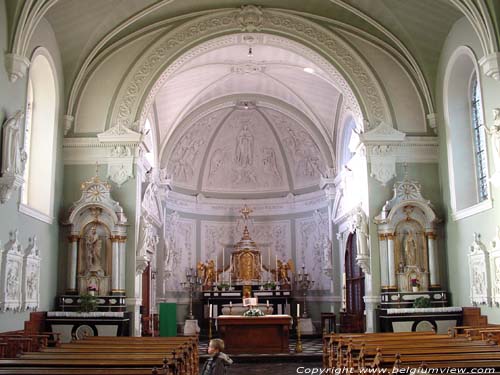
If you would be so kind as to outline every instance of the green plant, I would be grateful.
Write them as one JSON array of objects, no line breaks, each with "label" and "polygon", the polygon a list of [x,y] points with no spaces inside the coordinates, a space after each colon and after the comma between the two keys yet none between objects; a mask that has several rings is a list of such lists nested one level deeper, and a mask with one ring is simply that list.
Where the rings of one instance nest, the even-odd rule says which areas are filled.
[{"label": "green plant", "polygon": [[265,315],[261,310],[256,308],[252,308],[244,312],[243,316],[250,317],[254,317],[263,316]]},{"label": "green plant", "polygon": [[80,296],[80,312],[90,312],[97,311],[97,305],[98,307],[97,299],[95,296],[88,294],[84,294]]},{"label": "green plant", "polygon": [[415,299],[413,306],[416,308],[426,308],[431,306],[431,302],[430,298],[426,297],[419,297]]},{"label": "green plant", "polygon": [[218,285],[218,289],[221,290],[227,290],[225,291],[229,290],[229,284],[225,283],[222,283]]},{"label": "green plant", "polygon": [[267,282],[263,285],[265,289],[269,289],[273,290],[276,289],[276,283],[274,282]]}]

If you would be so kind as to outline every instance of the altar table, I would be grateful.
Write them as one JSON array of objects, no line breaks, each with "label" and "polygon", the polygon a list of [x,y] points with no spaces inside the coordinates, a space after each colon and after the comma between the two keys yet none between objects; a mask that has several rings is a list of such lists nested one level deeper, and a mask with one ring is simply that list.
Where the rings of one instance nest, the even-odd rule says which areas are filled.
[{"label": "altar table", "polygon": [[289,331],[292,321],[291,315],[271,315],[260,317],[250,317],[227,315],[222,315],[217,318],[218,329],[221,337],[225,343],[225,352],[232,354],[239,354],[246,353],[250,354],[277,353],[289,353]]}]

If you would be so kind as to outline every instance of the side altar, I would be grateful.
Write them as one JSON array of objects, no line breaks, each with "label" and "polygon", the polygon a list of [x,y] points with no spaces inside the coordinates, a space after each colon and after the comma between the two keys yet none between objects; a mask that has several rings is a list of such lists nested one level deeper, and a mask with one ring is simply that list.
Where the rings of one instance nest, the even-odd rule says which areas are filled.
[{"label": "side altar", "polygon": [[80,338],[84,335],[128,335],[129,316],[125,311],[125,265],[127,234],[127,218],[121,205],[111,197],[111,186],[108,182],[100,180],[97,170],[96,175],[81,185],[82,194],[80,199],[72,205],[64,224],[68,229],[68,242],[65,292],[56,298],[58,311],[47,312],[53,330],[60,332],[68,340],[73,336]]},{"label": "side altar", "polygon": [[375,219],[378,229],[381,269],[381,290],[380,323],[382,331],[396,332],[400,331],[433,330],[445,334],[450,327],[461,324],[461,308],[449,307],[449,295],[440,285],[440,264],[442,256],[438,246],[439,220],[430,201],[422,196],[420,183],[409,179],[406,170],[403,180],[394,183],[392,199],[386,202],[380,213]]}]

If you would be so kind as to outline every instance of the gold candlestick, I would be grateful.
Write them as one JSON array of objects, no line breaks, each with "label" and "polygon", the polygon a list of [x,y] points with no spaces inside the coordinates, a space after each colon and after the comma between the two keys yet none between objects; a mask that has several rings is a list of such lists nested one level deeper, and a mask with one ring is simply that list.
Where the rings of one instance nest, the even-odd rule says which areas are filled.
[{"label": "gold candlestick", "polygon": [[302,345],[301,339],[300,322],[300,318],[301,317],[297,316],[297,328],[296,326],[297,332],[297,339],[295,352],[298,353],[302,353],[303,350]]}]

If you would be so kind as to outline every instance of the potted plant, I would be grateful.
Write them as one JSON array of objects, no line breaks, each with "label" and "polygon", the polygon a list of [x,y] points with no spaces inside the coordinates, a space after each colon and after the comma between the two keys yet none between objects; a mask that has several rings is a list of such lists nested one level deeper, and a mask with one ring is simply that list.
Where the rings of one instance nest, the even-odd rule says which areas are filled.
[{"label": "potted plant", "polygon": [[415,299],[413,306],[415,308],[426,308],[431,307],[431,302],[430,298],[426,297],[419,297]]},{"label": "potted plant", "polygon": [[419,290],[420,284],[417,278],[412,278],[411,281],[412,291],[414,292],[418,292]]},{"label": "potted plant", "polygon": [[98,303],[97,304],[97,299],[94,295],[88,294],[84,294],[80,296],[80,312],[90,312],[97,311],[97,307]]},{"label": "potted plant", "polygon": [[222,283],[218,285],[218,289],[222,291],[228,291],[229,289],[229,284],[225,283]]}]

